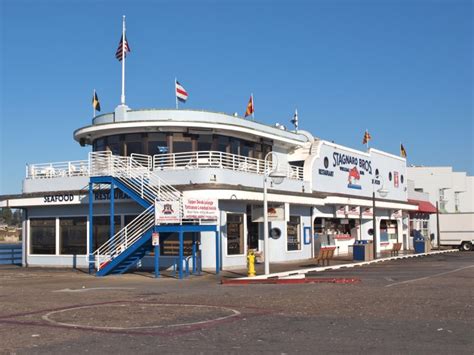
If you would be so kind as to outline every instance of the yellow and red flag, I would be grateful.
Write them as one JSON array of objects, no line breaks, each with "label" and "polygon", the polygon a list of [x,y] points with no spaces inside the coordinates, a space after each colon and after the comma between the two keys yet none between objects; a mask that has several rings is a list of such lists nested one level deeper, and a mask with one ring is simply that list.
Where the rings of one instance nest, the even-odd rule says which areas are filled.
[{"label": "yellow and red flag", "polygon": [[366,130],[363,138],[363,144],[367,144],[371,139],[371,135],[369,134],[368,130]]},{"label": "yellow and red flag", "polygon": [[254,108],[253,95],[251,95],[246,109],[245,116],[246,117],[254,114]]},{"label": "yellow and red flag", "polygon": [[407,158],[407,154],[405,149],[403,145],[404,144],[400,144],[400,153],[401,157],[406,158]]}]

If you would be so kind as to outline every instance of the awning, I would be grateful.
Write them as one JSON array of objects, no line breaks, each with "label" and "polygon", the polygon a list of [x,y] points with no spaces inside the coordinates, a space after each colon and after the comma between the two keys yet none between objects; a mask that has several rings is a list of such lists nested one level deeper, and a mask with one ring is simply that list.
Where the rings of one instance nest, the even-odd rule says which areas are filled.
[{"label": "awning", "polygon": [[425,213],[429,213],[429,214],[437,212],[436,207],[428,201],[414,200],[409,199],[408,202],[413,204],[417,204],[418,206],[418,210],[417,212]]}]

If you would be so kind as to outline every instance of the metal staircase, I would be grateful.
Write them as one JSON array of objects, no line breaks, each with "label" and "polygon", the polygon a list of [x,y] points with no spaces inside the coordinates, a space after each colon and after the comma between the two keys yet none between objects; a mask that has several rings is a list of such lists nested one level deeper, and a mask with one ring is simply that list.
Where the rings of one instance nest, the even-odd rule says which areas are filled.
[{"label": "metal staircase", "polygon": [[150,242],[155,222],[155,201],[179,201],[179,219],[182,220],[183,212],[182,193],[162,180],[152,169],[152,156],[133,154],[129,157],[117,156],[109,152],[90,152],[89,159],[91,180],[109,182],[123,190],[133,199],[145,208],[143,212],[109,239],[106,243],[93,252],[97,276],[104,276],[108,274],[120,274],[125,272],[135,265],[151,248]]}]

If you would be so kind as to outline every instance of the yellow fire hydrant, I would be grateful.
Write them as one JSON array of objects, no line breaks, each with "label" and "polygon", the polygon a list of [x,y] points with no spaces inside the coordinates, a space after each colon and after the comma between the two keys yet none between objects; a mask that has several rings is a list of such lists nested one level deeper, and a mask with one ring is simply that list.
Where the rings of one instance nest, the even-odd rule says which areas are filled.
[{"label": "yellow fire hydrant", "polygon": [[255,255],[253,250],[249,250],[247,256],[247,257],[248,277],[252,277],[256,276],[255,265]]}]

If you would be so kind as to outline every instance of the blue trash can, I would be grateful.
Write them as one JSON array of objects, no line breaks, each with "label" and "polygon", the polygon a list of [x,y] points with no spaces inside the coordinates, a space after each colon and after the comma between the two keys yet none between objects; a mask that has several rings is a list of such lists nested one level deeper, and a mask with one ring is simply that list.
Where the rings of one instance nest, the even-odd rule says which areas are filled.
[{"label": "blue trash can", "polygon": [[426,252],[425,247],[425,242],[424,238],[416,238],[414,241],[414,246],[415,252],[416,254],[420,253],[424,253]]},{"label": "blue trash can", "polygon": [[357,240],[354,242],[353,249],[353,260],[356,261],[366,261],[373,260],[373,250],[371,241],[367,240]]}]

